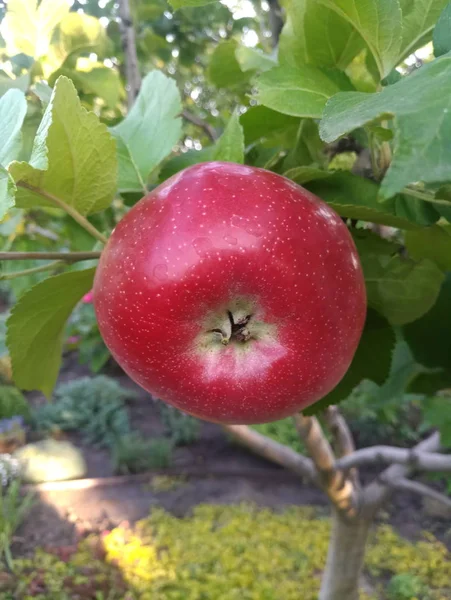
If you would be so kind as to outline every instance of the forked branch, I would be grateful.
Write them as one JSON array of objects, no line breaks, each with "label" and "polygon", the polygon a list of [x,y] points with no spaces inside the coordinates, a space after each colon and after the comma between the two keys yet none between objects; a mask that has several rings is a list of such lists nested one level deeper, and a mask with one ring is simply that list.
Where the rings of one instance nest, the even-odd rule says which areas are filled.
[{"label": "forked branch", "polygon": [[396,490],[400,490],[412,492],[422,496],[431,498],[438,501],[451,509],[451,498],[422,483],[404,478],[388,480],[385,476],[383,480],[389,487]]}]

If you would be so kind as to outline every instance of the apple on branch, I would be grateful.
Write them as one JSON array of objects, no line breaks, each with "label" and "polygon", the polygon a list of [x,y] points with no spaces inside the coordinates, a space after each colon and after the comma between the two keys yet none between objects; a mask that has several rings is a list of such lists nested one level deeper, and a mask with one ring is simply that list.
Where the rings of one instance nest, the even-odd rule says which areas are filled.
[{"label": "apple on branch", "polygon": [[262,169],[229,163],[213,162],[191,166],[166,181],[136,204],[117,226],[102,254],[94,285],[94,303],[101,334],[116,360],[132,379],[156,397],[192,415],[215,422],[241,424],[269,422],[291,415],[325,396],[342,379],[355,353],[365,320],[366,300],[364,280],[355,245],[342,219],[323,201],[284,177]]}]

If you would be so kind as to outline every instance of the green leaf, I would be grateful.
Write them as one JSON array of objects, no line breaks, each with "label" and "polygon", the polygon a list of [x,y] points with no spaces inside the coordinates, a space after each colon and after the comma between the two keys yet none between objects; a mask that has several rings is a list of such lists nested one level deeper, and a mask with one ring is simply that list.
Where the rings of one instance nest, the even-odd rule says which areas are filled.
[{"label": "green leaf", "polygon": [[292,117],[270,109],[264,106],[254,106],[249,108],[246,112],[241,115],[240,120],[244,133],[246,146],[264,138],[270,137],[272,134],[286,131],[299,126],[300,122],[298,118]]},{"label": "green leaf", "polygon": [[379,186],[371,181],[346,172],[336,172],[329,177],[310,181],[306,183],[305,187],[328,203],[340,216],[405,229],[414,229],[418,226],[405,218],[396,215],[396,208],[394,200],[381,204],[378,198]]},{"label": "green leaf", "polygon": [[7,323],[8,330],[7,342],[12,362],[14,381],[18,387],[26,390],[39,389],[49,398],[56,382],[61,362],[64,326],[74,307],[81,297],[92,288],[95,268],[86,270],[70,272],[48,278],[29,290],[22,296],[13,309]]},{"label": "green leaf", "polygon": [[209,4],[217,3],[219,0],[169,0],[169,2],[175,11],[176,10],[186,7],[198,7],[203,6]]},{"label": "green leaf", "polygon": [[417,262],[403,258],[399,255],[391,257],[373,254],[360,256],[365,278],[367,291],[368,305],[387,318],[392,325],[404,325],[417,319],[427,312],[437,300],[444,277],[443,273],[436,264],[426,259]]},{"label": "green leaf", "polygon": [[160,71],[151,71],[143,80],[139,94],[132,108],[124,120],[118,125],[110,129],[117,141],[118,147],[119,175],[118,187],[120,191],[138,191],[145,192],[147,180],[150,174],[169,153],[180,138],[182,129],[181,120],[178,116],[182,109],[180,95],[174,80],[167,77]]},{"label": "green leaf", "polygon": [[239,121],[239,117],[236,112],[229,121],[220,139],[217,141],[213,156],[213,160],[240,163],[244,163],[244,136],[243,129]]},{"label": "green leaf", "polygon": [[335,11],[352,25],[366,42],[377,64],[381,78],[385,77],[398,62],[402,36],[402,17],[401,8],[398,0],[367,0],[363,1],[347,0],[318,0],[321,4]]},{"label": "green leaf", "polygon": [[69,3],[65,0],[42,0],[38,6],[37,0],[9,0],[7,4],[7,11],[2,24],[2,34],[5,40],[7,54],[11,56],[21,53],[37,58],[46,55],[48,51],[53,30],[60,21],[69,11]]},{"label": "green leaf", "polygon": [[431,38],[434,27],[447,1],[448,0],[401,0],[401,6],[403,14],[403,28],[402,43],[400,53],[400,58],[404,59],[412,53],[418,48],[425,45]]},{"label": "green leaf", "polygon": [[451,271],[451,225],[441,226],[437,225],[433,227],[409,231],[405,235],[405,244],[410,256],[416,260],[426,258],[433,261],[444,271]]},{"label": "green leaf", "polygon": [[207,77],[217,88],[232,88],[247,83],[251,74],[243,72],[237,58],[236,53],[238,49],[238,44],[234,39],[223,41],[218,44],[211,56],[207,71]]},{"label": "green leaf", "polygon": [[448,2],[442,12],[433,32],[433,39],[434,53],[436,57],[443,55],[451,51],[451,2]]},{"label": "green leaf", "polygon": [[384,383],[389,375],[392,351],[395,345],[395,334],[388,322],[374,310],[368,309],[365,327],[357,351],[347,372],[338,385],[324,398],[303,412],[307,415],[316,414],[332,404],[337,404],[348,397],[354,388],[364,379],[368,379],[380,385]]},{"label": "green leaf", "polygon": [[424,419],[431,427],[438,428],[440,432],[440,441],[443,446],[447,448],[451,448],[451,396],[447,394],[444,394],[436,397],[428,398],[423,400],[421,405]]},{"label": "green leaf", "polygon": [[284,5],[286,18],[279,42],[279,60],[280,64],[299,68],[306,64],[318,67],[336,67],[344,70],[358,53],[363,49],[364,45],[362,38],[350,23],[333,10],[325,7],[316,0],[285,0]]},{"label": "green leaf", "polygon": [[[71,79],[79,90],[88,94],[93,94],[105,100],[106,105],[113,108],[117,105],[123,93],[123,89],[118,72],[112,68],[106,67],[99,63],[91,63],[91,70],[75,70],[62,68],[55,72],[54,76],[64,75]],[[52,83],[53,75],[49,82]]]},{"label": "green leaf", "polygon": [[15,199],[16,187],[14,182],[12,178],[8,172],[0,164],[0,220],[2,219],[9,210],[9,209],[13,207],[15,203]]},{"label": "green leaf", "polygon": [[417,361],[427,367],[434,368],[443,368],[451,371],[451,321],[450,317],[451,297],[451,275],[449,272],[441,288],[439,296],[432,308],[423,316],[419,319],[403,327],[403,334],[413,353]]},{"label": "green leaf", "polygon": [[13,160],[17,158],[22,146],[21,131],[22,126],[27,110],[27,104],[24,93],[17,89],[10,89],[0,100],[0,165],[6,166]]},{"label": "green leaf", "polygon": [[215,147],[213,146],[208,146],[199,150],[189,150],[189,151],[173,157],[168,160],[162,167],[159,174],[159,180],[164,181],[178,172],[190,166],[204,162],[208,162],[214,160],[213,158]]},{"label": "green leaf", "polygon": [[243,72],[252,71],[259,71],[263,72],[269,70],[277,65],[277,62],[275,58],[257,49],[244,46],[240,46],[235,50],[235,55],[240,67]]},{"label": "green leaf", "polygon": [[320,69],[309,66],[305,66],[301,69],[289,67],[277,67],[261,75],[257,80],[257,92],[256,99],[265,106],[288,115],[302,117],[321,118],[322,113],[328,99],[339,91],[340,87]]},{"label": "green leaf", "polygon": [[320,128],[321,137],[327,142],[331,142],[346,133],[373,121],[395,117],[396,129],[393,159],[381,186],[381,194],[388,199],[410,183],[420,181],[427,183],[437,183],[449,181],[451,177],[451,162],[449,158],[449,137],[446,133],[451,127],[451,55],[445,55],[424,66],[400,81],[383,89],[380,93],[368,94],[356,92],[340,93],[330,99],[326,106]]},{"label": "green leaf", "polygon": [[[35,138],[30,163],[14,162],[8,167],[16,183],[24,182],[55,196],[76,209],[80,214],[90,214],[106,209],[110,204],[116,191],[117,164],[115,144],[105,125],[101,123],[94,113],[86,111],[81,105],[72,82],[64,77],[59,77]],[[16,200],[17,206],[24,208],[35,206],[55,206],[52,202],[33,192],[18,185]]]},{"label": "green leaf", "polygon": [[326,171],[315,166],[302,166],[296,167],[290,169],[283,174],[284,176],[301,185],[315,180],[326,179],[332,176],[332,172]]}]

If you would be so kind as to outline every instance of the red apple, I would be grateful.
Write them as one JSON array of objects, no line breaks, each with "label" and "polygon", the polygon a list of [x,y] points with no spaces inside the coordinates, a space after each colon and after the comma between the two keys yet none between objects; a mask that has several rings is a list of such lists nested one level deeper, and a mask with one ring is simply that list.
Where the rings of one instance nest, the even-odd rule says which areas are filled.
[{"label": "red apple", "polygon": [[114,357],[131,378],[156,397],[198,417],[220,423],[258,423],[276,420],[295,413],[325,396],[342,379],[355,353],[365,320],[366,302],[364,279],[355,246],[345,224],[331,208],[314,195],[284,177],[262,169],[230,163],[212,162],[186,168],[145,196],[118,224],[102,254],[94,285],[94,303],[101,334]]}]

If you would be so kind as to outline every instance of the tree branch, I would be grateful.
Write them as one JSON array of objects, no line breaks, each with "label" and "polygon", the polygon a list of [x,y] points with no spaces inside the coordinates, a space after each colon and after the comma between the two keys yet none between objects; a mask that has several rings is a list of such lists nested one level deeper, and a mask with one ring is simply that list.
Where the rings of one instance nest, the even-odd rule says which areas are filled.
[{"label": "tree branch", "polygon": [[8,273],[0,274],[0,280],[2,281],[9,280],[41,272],[44,272],[49,270],[53,270],[65,265],[63,261],[57,260],[46,264],[35,267],[27,269],[10,272]]},{"label": "tree branch", "polygon": [[[345,419],[339,410],[337,406],[329,406],[325,412],[325,418],[329,429],[334,439],[334,449],[336,456],[341,457],[352,455],[355,451],[355,445],[352,433],[351,432]],[[357,469],[353,467],[349,471],[349,475],[355,486],[360,486],[358,473]]]},{"label": "tree branch", "polygon": [[442,503],[446,506],[451,508],[451,498],[422,483],[404,478],[387,480],[384,476],[383,481],[392,489],[408,491],[419,494],[423,496],[432,498]]},{"label": "tree branch", "polygon": [[182,117],[196,126],[202,129],[212,142],[214,142],[217,140],[218,136],[215,130],[209,123],[185,109],[184,109],[181,114]]},{"label": "tree branch", "polygon": [[125,72],[127,88],[128,108],[130,109],[134,102],[141,86],[141,78],[137,55],[135,33],[131,15],[129,0],[119,0],[119,10],[121,37],[123,49],[125,57]]},{"label": "tree branch", "polygon": [[[408,464],[393,464],[381,474],[371,483],[364,489],[364,504],[368,519],[375,515],[378,510],[390,495],[393,490],[383,481],[391,481],[401,479],[407,477],[413,470],[412,465]],[[440,434],[437,431],[415,446],[410,452],[414,451],[418,454],[426,454],[439,452],[440,446]]]},{"label": "tree branch", "polygon": [[221,427],[236,440],[258,455],[284,467],[303,477],[304,477],[314,482],[318,482],[318,476],[313,463],[310,459],[301,455],[287,447],[271,439],[244,425],[224,425]]},{"label": "tree branch", "polygon": [[0,260],[50,260],[54,259],[72,263],[87,260],[91,260],[100,258],[101,252],[92,251],[94,252],[0,252]]},{"label": "tree branch", "polygon": [[387,446],[376,446],[359,450],[350,455],[339,459],[336,464],[337,468],[347,469],[358,466],[384,464],[394,464],[405,465],[415,470],[428,472],[435,471],[440,471],[451,472],[451,455],[443,454],[436,452],[423,452],[418,450],[418,446],[412,449],[405,449]]},{"label": "tree branch", "polygon": [[333,504],[345,517],[352,518],[356,516],[358,512],[359,499],[356,487],[344,471],[336,469],[334,453],[316,417],[307,417],[298,412],[293,418],[297,429],[301,438],[305,444],[308,452],[320,475],[321,481],[321,486]]}]

